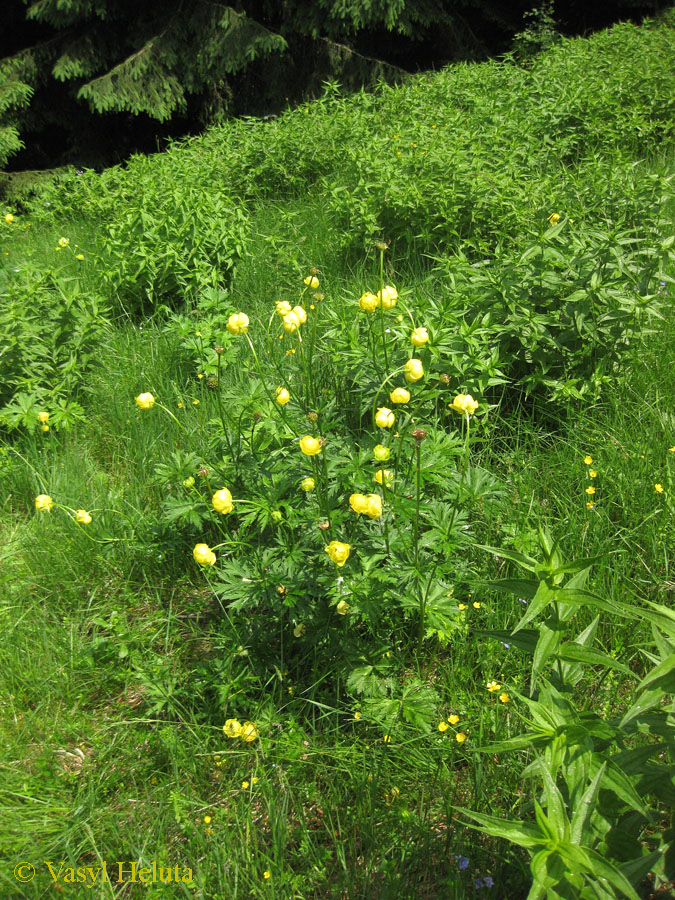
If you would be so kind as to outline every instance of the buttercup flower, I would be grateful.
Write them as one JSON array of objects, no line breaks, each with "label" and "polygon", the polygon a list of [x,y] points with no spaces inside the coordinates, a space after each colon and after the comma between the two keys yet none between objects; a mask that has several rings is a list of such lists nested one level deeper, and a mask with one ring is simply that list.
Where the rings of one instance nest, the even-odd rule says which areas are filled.
[{"label": "buttercup flower", "polygon": [[459,716],[455,714],[451,714],[448,718],[448,722],[453,725],[456,725],[459,721]]},{"label": "buttercup flower", "polygon": [[248,790],[248,789],[250,786],[250,782],[246,780],[242,782],[241,786],[242,790]]},{"label": "buttercup flower", "polygon": [[374,447],[373,453],[376,460],[381,462],[386,461],[390,458],[390,448],[387,447],[381,444],[379,444]]},{"label": "buttercup flower", "polygon": [[328,553],[329,557],[338,567],[342,567],[347,560],[350,554],[351,545],[338,541],[332,540],[325,549],[325,552]]},{"label": "buttercup flower", "polygon": [[269,870],[265,870],[263,874],[263,878],[268,881],[271,877],[271,873]]},{"label": "buttercup flower", "polygon": [[352,607],[344,600],[342,600],[337,604],[336,609],[337,613],[341,615],[347,615]]},{"label": "buttercup flower", "polygon": [[282,318],[291,312],[292,310],[291,304],[287,301],[278,301],[275,305],[275,310],[278,315]]},{"label": "buttercup flower", "polygon": [[596,470],[591,469],[588,473],[590,478],[596,478],[598,473],[597,472]]},{"label": "buttercup flower", "polygon": [[48,421],[50,416],[49,412],[43,411],[42,411],[38,413],[38,421],[43,424],[46,424]]},{"label": "buttercup flower", "polygon": [[204,824],[209,825],[211,822],[212,821],[212,817],[207,815],[208,816],[204,816],[203,819]]},{"label": "buttercup flower", "polygon": [[396,306],[398,295],[396,288],[390,285],[386,285],[382,290],[377,292],[377,297],[381,303],[383,309],[388,310]]},{"label": "buttercup flower", "polygon": [[215,553],[204,543],[201,543],[196,545],[193,551],[193,556],[196,562],[201,565],[214,565],[216,561]]},{"label": "buttercup flower", "polygon": [[487,683],[487,687],[488,691],[492,692],[496,692],[500,690],[501,688],[501,684],[493,680],[493,681]]},{"label": "buttercup flower", "polygon": [[366,497],[367,507],[365,512],[367,516],[372,519],[379,519],[382,515],[382,498],[377,494],[370,494]]},{"label": "buttercup flower", "polygon": [[315,486],[315,480],[311,477],[306,477],[300,482],[301,489],[307,492],[314,490]]},{"label": "buttercup flower", "polygon": [[229,514],[233,509],[232,493],[227,488],[223,488],[213,494],[212,499],[213,508],[218,512],[222,514]]},{"label": "buttercup flower", "polygon": [[227,719],[222,729],[228,738],[236,738],[241,736],[242,727],[240,723],[237,719]]},{"label": "buttercup flower", "polygon": [[307,435],[300,439],[299,444],[302,453],[309,456],[313,456],[319,454],[321,451],[321,444],[319,439],[311,436],[312,435]]},{"label": "buttercup flower", "polygon": [[147,410],[151,409],[155,402],[154,396],[151,393],[148,392],[139,394],[136,398],[136,403],[139,408],[143,410]]},{"label": "buttercup flower", "polygon": [[293,628],[293,633],[296,638],[299,638],[304,635],[306,631],[306,627],[303,623],[299,623]]},{"label": "buttercup flower", "polygon": [[473,604],[472,604],[475,609],[480,609],[481,607],[481,603],[479,602],[473,602]]},{"label": "buttercup flower", "polygon": [[380,469],[375,473],[374,479],[377,483],[381,485],[384,483],[386,487],[392,487],[394,479],[394,475],[392,470],[384,469]]},{"label": "buttercup flower", "polygon": [[467,738],[466,734],[462,733],[463,732],[458,732],[455,736],[456,741],[461,744],[465,742]]},{"label": "buttercup flower", "polygon": [[560,219],[560,215],[556,213],[552,213],[548,218],[548,222],[553,226],[557,225]]},{"label": "buttercup flower", "polygon": [[377,427],[386,428],[390,428],[394,425],[395,419],[394,413],[390,409],[382,407],[384,408],[378,408],[375,418],[375,423]]},{"label": "buttercup flower", "polygon": [[309,276],[304,279],[304,284],[314,290],[318,288],[320,284],[319,279],[315,276]]},{"label": "buttercup flower", "polygon": [[656,483],[654,486],[657,493],[661,493],[665,492],[663,487],[660,483]]},{"label": "buttercup flower", "polygon": [[299,324],[304,324],[307,320],[307,316],[306,311],[300,305],[293,307],[292,311],[298,319]]},{"label": "buttercup flower", "polygon": [[365,495],[358,493],[353,493],[349,499],[349,503],[352,509],[358,514],[366,514],[368,509],[368,500]]},{"label": "buttercup flower", "polygon": [[4,219],[5,223],[10,224],[12,224],[14,220],[14,216],[10,213],[6,213],[8,214],[5,214]]},{"label": "buttercup flower", "polygon": [[294,333],[300,327],[300,321],[295,312],[292,311],[282,318],[283,329],[288,333]]},{"label": "buttercup flower", "polygon": [[65,237],[61,237],[60,239],[59,237],[58,243],[59,247],[64,248],[69,245],[69,239]]},{"label": "buttercup flower", "polygon": [[584,459],[584,463],[589,466],[593,464],[593,459],[591,456],[587,455]]},{"label": "buttercup flower", "polygon": [[370,292],[365,292],[359,300],[359,306],[363,311],[370,312],[374,312],[378,307],[380,302],[377,296]]},{"label": "buttercup flower", "polygon": [[359,720],[362,718],[362,714],[360,711],[356,711],[354,714],[354,719],[358,721]]},{"label": "buttercup flower", "polygon": [[449,725],[444,721],[441,721],[438,725],[438,730],[442,733],[443,733],[449,729]]},{"label": "buttercup flower", "polygon": [[84,509],[76,510],[76,514],[75,518],[78,523],[86,525],[91,523],[92,519],[91,515]]},{"label": "buttercup flower", "polygon": [[249,318],[244,312],[231,314],[225,327],[229,333],[233,335],[241,335],[247,333],[249,325]]},{"label": "buttercup flower", "polygon": [[288,403],[290,399],[290,394],[286,388],[279,386],[276,390],[276,402],[280,405],[284,405]]},{"label": "buttercup flower", "polygon": [[586,504],[587,511],[588,510],[592,509],[595,507],[595,503],[592,501],[588,501]]},{"label": "buttercup flower", "polygon": [[426,327],[418,327],[413,330],[410,337],[411,342],[415,347],[419,348],[425,345],[429,341],[429,336]]},{"label": "buttercup flower", "polygon": [[458,394],[450,405],[450,408],[464,415],[473,415],[479,405],[470,394]]},{"label": "buttercup flower", "polygon": [[247,721],[242,724],[240,736],[245,742],[251,742],[255,740],[259,737],[259,733],[255,724],[251,722]]},{"label": "buttercup flower", "polygon": [[403,388],[399,387],[393,390],[390,394],[390,399],[393,403],[400,404],[404,404],[409,402],[410,398],[410,392]]},{"label": "buttercup flower", "polygon": [[45,511],[50,512],[54,504],[52,499],[49,495],[43,494],[39,494],[35,499],[35,506],[36,510],[41,511]]},{"label": "buttercup flower", "polygon": [[506,692],[502,692],[499,696],[500,701],[504,704],[508,703],[510,701],[510,697],[508,693]]},{"label": "buttercup flower", "polygon": [[589,487],[585,489],[585,492],[590,495],[594,495],[596,492],[596,488],[593,486],[589,486]]},{"label": "buttercup flower", "polygon": [[461,611],[465,611],[468,609],[468,605],[461,603],[458,605],[458,609]]},{"label": "buttercup flower", "polygon": [[421,360],[413,358],[407,361],[405,365],[405,378],[408,382],[413,383],[421,380],[424,376],[424,369]]}]

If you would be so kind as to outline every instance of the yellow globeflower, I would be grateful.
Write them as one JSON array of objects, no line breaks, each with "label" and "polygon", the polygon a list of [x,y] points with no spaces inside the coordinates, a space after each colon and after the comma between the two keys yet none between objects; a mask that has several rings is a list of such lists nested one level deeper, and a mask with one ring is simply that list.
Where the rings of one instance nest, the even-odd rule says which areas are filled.
[{"label": "yellow globeflower", "polygon": [[227,488],[223,488],[213,494],[212,499],[213,508],[218,512],[222,514],[228,514],[234,509],[231,492]]},{"label": "yellow globeflower", "polygon": [[278,315],[283,318],[285,315],[289,314],[292,310],[291,304],[287,301],[278,301],[275,305],[275,310]]},{"label": "yellow globeflower", "polygon": [[307,492],[314,490],[315,486],[315,480],[311,477],[306,477],[300,482],[301,489]]},{"label": "yellow globeflower", "polygon": [[345,601],[346,600],[342,600],[337,604],[336,609],[337,613],[341,615],[346,615],[350,612],[351,608],[350,604]]},{"label": "yellow globeflower", "polygon": [[390,409],[382,407],[384,408],[378,408],[375,418],[375,423],[377,427],[386,428],[390,428],[394,425],[395,419],[394,413]]},{"label": "yellow globeflower", "polygon": [[456,725],[459,721],[459,716],[455,714],[451,714],[448,718],[448,722],[453,725]]},{"label": "yellow globeflower", "polygon": [[553,226],[557,225],[560,219],[560,215],[557,213],[552,213],[548,218],[548,222]]},{"label": "yellow globeflower", "polygon": [[425,345],[429,340],[428,330],[424,327],[419,327],[414,329],[410,337],[411,342],[415,347],[419,348]]},{"label": "yellow globeflower", "polygon": [[315,276],[307,276],[304,280],[304,284],[314,290],[318,288],[320,284],[319,279]]},{"label": "yellow globeflower", "polygon": [[403,388],[399,387],[393,390],[390,394],[390,399],[393,403],[398,404],[404,404],[409,402],[410,398],[410,392]]},{"label": "yellow globeflower", "polygon": [[328,553],[329,557],[337,566],[342,567],[347,560],[350,554],[351,545],[338,541],[332,540],[325,549],[325,552]]},{"label": "yellow globeflower", "polygon": [[383,484],[388,487],[392,487],[394,480],[394,474],[392,470],[384,469],[380,469],[375,473],[374,479],[377,483],[381,485]]},{"label": "yellow globeflower", "polygon": [[446,732],[449,728],[449,726],[445,721],[441,721],[438,725],[438,730],[442,733]]},{"label": "yellow globeflower", "polygon": [[201,565],[214,565],[216,561],[215,553],[204,543],[201,543],[196,545],[193,551],[193,556],[196,562]]},{"label": "yellow globeflower", "polygon": [[139,394],[136,398],[136,403],[139,408],[143,410],[147,410],[151,409],[155,402],[154,396],[149,392]]},{"label": "yellow globeflower", "polygon": [[479,405],[470,394],[458,394],[453,400],[452,404],[449,404],[450,408],[463,415],[467,415],[469,416],[474,414]]},{"label": "yellow globeflower", "polygon": [[492,692],[496,692],[501,690],[502,685],[494,680],[487,683],[487,687],[488,691]]},{"label": "yellow globeflower", "polygon": [[86,525],[91,523],[92,519],[91,515],[84,509],[76,510],[76,514],[75,518],[78,523]]},{"label": "yellow globeflower", "polygon": [[363,311],[370,312],[374,312],[378,307],[380,302],[377,296],[370,292],[365,292],[359,300],[359,306]]},{"label": "yellow globeflower", "polygon": [[227,321],[226,328],[229,333],[233,335],[241,335],[247,333],[249,325],[249,317],[244,313],[240,312],[231,315]]},{"label": "yellow globeflower", "polygon": [[303,307],[299,306],[293,307],[292,311],[295,315],[301,325],[306,323],[307,319],[307,314]]},{"label": "yellow globeflower", "polygon": [[377,297],[381,304],[383,309],[388,310],[396,306],[398,295],[396,288],[390,285],[386,285],[382,290],[377,292]]},{"label": "yellow globeflower", "polygon": [[45,424],[48,422],[50,416],[49,412],[43,411],[42,411],[38,413],[38,419],[40,423]]},{"label": "yellow globeflower", "polygon": [[12,224],[14,220],[14,216],[10,213],[7,213],[4,217],[4,221],[8,224]]},{"label": "yellow globeflower", "polygon": [[52,499],[49,495],[43,494],[39,494],[35,499],[35,506],[36,510],[41,511],[45,511],[50,512],[54,504]]},{"label": "yellow globeflower", "polygon": [[299,327],[301,323],[298,317],[295,312],[292,311],[283,317],[282,322],[284,330],[288,333],[292,333],[296,331]]},{"label": "yellow globeflower", "polygon": [[276,402],[282,406],[288,403],[290,399],[290,395],[289,391],[285,388],[280,386],[276,390]]},{"label": "yellow globeflower", "polygon": [[405,377],[408,382],[414,383],[422,379],[424,375],[424,369],[421,360],[413,358],[406,362],[405,367]]},{"label": "yellow globeflower", "polygon": [[306,435],[300,439],[299,444],[302,453],[309,456],[313,456],[321,453],[321,444],[319,439],[310,435]]},{"label": "yellow globeflower", "polygon": [[222,729],[228,738],[236,738],[241,736],[242,727],[240,723],[237,719],[227,719]]},{"label": "yellow globeflower", "polygon": [[373,453],[376,460],[381,462],[386,461],[390,458],[390,448],[387,447],[381,444],[379,444],[374,447]]},{"label": "yellow globeflower", "polygon": [[370,494],[366,497],[367,507],[365,512],[367,516],[372,519],[379,519],[382,515],[382,498],[377,494]]},{"label": "yellow globeflower", "polygon": [[255,740],[259,737],[259,733],[255,724],[251,722],[247,721],[242,724],[240,736],[245,742],[251,742]]},{"label": "yellow globeflower", "polygon": [[69,245],[69,239],[65,237],[61,237],[60,239],[59,237],[58,243],[59,247],[65,248],[65,247]]},{"label": "yellow globeflower", "polygon": [[349,502],[350,506],[357,514],[367,514],[368,508],[368,500],[365,495],[359,493],[350,494]]}]

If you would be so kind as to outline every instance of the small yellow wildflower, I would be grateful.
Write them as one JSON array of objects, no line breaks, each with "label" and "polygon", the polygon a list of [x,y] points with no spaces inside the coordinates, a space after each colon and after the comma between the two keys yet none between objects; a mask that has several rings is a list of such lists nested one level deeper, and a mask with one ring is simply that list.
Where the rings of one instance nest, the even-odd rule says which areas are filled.
[{"label": "small yellow wildflower", "polygon": [[448,718],[448,722],[453,725],[456,725],[459,721],[460,717],[459,716],[455,714],[451,714]]},{"label": "small yellow wildflower", "polygon": [[212,820],[212,817],[207,815],[208,816],[204,816],[203,821],[206,825],[210,824]]},{"label": "small yellow wildflower", "polygon": [[263,873],[263,877],[265,880],[269,880],[271,877],[271,872],[268,870],[267,870]]},{"label": "small yellow wildflower", "polygon": [[35,499],[35,506],[36,510],[41,511],[45,511],[50,512],[54,504],[52,499],[49,495],[43,494],[39,494]]},{"label": "small yellow wildflower", "polygon": [[658,483],[657,482],[654,486],[657,493],[663,493],[664,491],[662,484]]},{"label": "small yellow wildflower", "polygon": [[212,499],[212,507],[218,512],[224,515],[230,513],[234,509],[232,494],[227,488],[223,488],[213,494]]},{"label": "small yellow wildflower", "polygon": [[389,735],[385,735],[383,738],[383,742],[386,743],[390,743],[391,741],[391,736]]},{"label": "small yellow wildflower", "polygon": [[351,608],[350,604],[345,601],[346,600],[342,600],[337,604],[336,609],[337,613],[341,615],[346,615],[350,612]]},{"label": "small yellow wildflower", "polygon": [[560,215],[557,213],[552,213],[548,218],[548,222],[553,226],[557,225],[560,220]]},{"label": "small yellow wildflower", "polygon": [[48,422],[50,416],[49,412],[45,411],[40,411],[37,416],[40,423],[45,424]]},{"label": "small yellow wildflower", "polygon": [[306,477],[300,482],[301,489],[307,492],[314,490],[315,486],[315,480],[310,477]]},{"label": "small yellow wildflower", "polygon": [[587,511],[588,510],[590,510],[594,508],[596,504],[592,501],[588,501],[586,504]]},{"label": "small yellow wildflower", "polygon": [[77,522],[84,525],[92,523],[92,518],[88,511],[82,509],[76,510],[76,515],[75,517]]},{"label": "small yellow wildflower", "polygon": [[249,781],[246,781],[246,780],[242,782],[241,785],[242,790],[249,790],[247,789],[251,786],[250,785]]},{"label": "small yellow wildflower", "polygon": [[590,495],[594,495],[596,492],[596,488],[593,486],[589,486],[589,487],[585,489],[585,492]]},{"label": "small yellow wildflower", "polygon": [[465,742],[467,738],[466,734],[462,732],[458,732],[455,736],[455,740],[460,744]]},{"label": "small yellow wildflower", "polygon": [[304,279],[304,284],[308,286],[314,290],[318,288],[320,284],[319,279],[315,276],[309,276]]},{"label": "small yellow wildflower", "polygon": [[259,731],[254,723],[247,721],[242,724],[240,737],[247,742],[251,742],[255,740],[259,737]]},{"label": "small yellow wildflower", "polygon": [[11,213],[7,213],[4,217],[4,220],[6,224],[12,224],[14,221],[14,217]]},{"label": "small yellow wildflower", "polygon": [[65,247],[69,245],[69,239],[65,237],[61,237],[60,239],[59,237],[58,243],[59,247],[65,248]]},{"label": "small yellow wildflower", "polygon": [[481,607],[481,603],[479,602],[473,602],[473,604],[472,604],[475,609],[480,609]]},{"label": "small yellow wildflower", "polygon": [[510,700],[510,695],[506,692],[501,692],[499,696],[500,701],[504,704],[508,703]]},{"label": "small yellow wildflower", "polygon": [[49,431],[50,430],[50,426],[46,424],[42,424],[44,425],[41,425],[41,431],[45,433]]},{"label": "small yellow wildflower", "polygon": [[180,409],[182,409],[184,405],[182,401],[178,401],[177,406]]},{"label": "small yellow wildflower", "polygon": [[151,409],[155,402],[154,396],[148,392],[139,394],[136,398],[136,403],[139,408],[143,410],[147,410]]},{"label": "small yellow wildflower", "polygon": [[360,711],[356,711],[355,713],[354,711],[354,719],[358,721],[359,720],[362,718],[362,714]]},{"label": "small yellow wildflower", "polygon": [[674,453],[675,453],[675,446],[669,448],[669,452]]},{"label": "small yellow wildflower", "polygon": [[492,692],[496,692],[501,690],[502,685],[494,680],[487,683],[487,687],[488,691]]},{"label": "small yellow wildflower", "polygon": [[236,738],[241,736],[242,727],[240,723],[237,719],[227,719],[222,729],[228,738]]},{"label": "small yellow wildflower", "polygon": [[598,474],[598,473],[596,470],[592,469],[588,473],[590,478],[596,478]]},{"label": "small yellow wildflower", "polygon": [[468,609],[468,605],[464,604],[465,603],[461,603],[458,605],[458,609],[461,611],[465,611]]},{"label": "small yellow wildflower", "polygon": [[77,254],[76,255],[76,259],[80,261],[84,260],[84,254],[80,253],[79,253]]},{"label": "small yellow wildflower", "polygon": [[216,561],[216,555],[206,544],[201,543],[196,545],[193,551],[193,557],[198,564],[203,565],[214,565]]},{"label": "small yellow wildflower", "polygon": [[254,776],[251,780],[252,785],[254,785],[258,784],[259,780],[259,778]]},{"label": "small yellow wildflower", "polygon": [[197,377],[200,381],[201,380],[204,378],[204,373],[198,373]]},{"label": "small yellow wildflower", "polygon": [[282,406],[286,404],[290,401],[290,393],[285,387],[279,386],[276,390],[276,402]]},{"label": "small yellow wildflower", "polygon": [[593,459],[591,456],[587,455],[584,459],[584,463],[589,466],[593,464]]},{"label": "small yellow wildflower", "polygon": [[414,383],[420,380],[424,377],[424,369],[421,360],[414,358],[407,360],[405,367],[405,378],[409,383]]},{"label": "small yellow wildflower", "polygon": [[390,428],[394,425],[395,419],[394,413],[388,408],[383,407],[378,409],[375,418],[375,423],[377,427],[384,428]]},{"label": "small yellow wildflower", "polygon": [[384,469],[380,469],[375,473],[374,479],[377,483],[381,485],[384,483],[386,487],[392,487],[394,480],[394,474],[392,470]]},{"label": "small yellow wildflower", "polygon": [[306,435],[300,439],[299,444],[302,453],[309,456],[313,456],[321,453],[321,444],[319,439],[310,435]]},{"label": "small yellow wildflower", "polygon": [[442,733],[446,732],[449,728],[449,726],[445,721],[441,721],[437,726],[438,730]]},{"label": "small yellow wildflower", "polygon": [[195,406],[199,405],[200,401],[197,399],[196,399],[192,401]]}]

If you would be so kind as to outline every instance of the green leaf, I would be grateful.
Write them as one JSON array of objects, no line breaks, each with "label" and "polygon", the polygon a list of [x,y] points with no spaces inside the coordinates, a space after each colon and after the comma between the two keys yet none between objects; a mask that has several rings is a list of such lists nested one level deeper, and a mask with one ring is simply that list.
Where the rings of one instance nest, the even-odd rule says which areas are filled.
[{"label": "green leaf", "polygon": [[640,683],[637,689],[642,690],[651,686],[652,690],[657,689],[670,693],[675,693],[675,654],[672,654],[652,670]]},{"label": "green leaf", "polygon": [[[583,668],[580,664],[567,662],[562,664],[562,678],[565,683],[573,685],[577,683],[583,676]],[[582,646],[587,647],[591,646],[595,637],[600,617],[596,616],[592,623],[577,636],[575,643]]]},{"label": "green leaf", "polygon": [[554,630],[550,628],[544,623],[539,628],[539,639],[536,646],[533,660],[531,681],[533,687],[538,675],[542,670],[551,656],[555,653],[562,639],[562,632],[558,629]]},{"label": "green leaf", "polygon": [[633,678],[637,677],[626,665],[619,662],[608,655],[572,641],[563,643],[560,647],[559,652],[560,659],[577,662],[588,665],[599,665],[619,671]]},{"label": "green leaf", "polygon": [[[627,775],[610,759],[601,765],[605,767],[601,788],[611,790],[629,806],[647,819],[651,819],[651,814],[649,809],[637,792]],[[598,759],[594,758],[591,767],[591,771],[594,776],[601,767]]]},{"label": "green leaf", "polygon": [[607,763],[605,762],[598,769],[591,783],[586,789],[574,809],[571,824],[571,828],[570,839],[573,844],[580,844],[583,838],[588,831],[592,814],[596,805],[600,786],[600,782],[606,769]]},{"label": "green leaf", "polygon": [[623,729],[634,719],[641,717],[650,709],[659,704],[664,694],[662,690],[657,688],[639,695],[631,708],[625,714],[620,723],[620,727]]},{"label": "green leaf", "polygon": [[549,824],[555,831],[555,840],[558,842],[569,839],[570,825],[566,812],[564,800],[544,760],[540,758],[539,763],[540,772],[543,782],[547,808],[547,820]]},{"label": "green leaf", "polygon": [[474,634],[487,636],[502,643],[507,643],[532,654],[534,653],[539,635],[539,632],[533,629],[525,629],[515,634],[508,631],[487,630],[475,629]]},{"label": "green leaf", "polygon": [[510,579],[500,579],[493,581],[483,582],[482,585],[487,588],[519,595],[524,598],[531,599],[535,596],[538,586],[538,581],[521,579]]},{"label": "green leaf", "polygon": [[514,634],[522,629],[525,625],[531,621],[555,599],[557,591],[554,589],[549,588],[545,581],[540,581],[536,594],[526,612],[519,622],[514,630]]},{"label": "green leaf", "polygon": [[470,827],[496,837],[500,837],[527,849],[543,845],[548,842],[548,838],[542,837],[541,833],[534,826],[523,823],[517,820],[507,820],[496,817],[467,810],[461,807],[453,806],[452,808],[479,823],[480,827],[467,823]]},{"label": "green leaf", "polygon": [[513,550],[506,549],[477,544],[475,545],[478,549],[482,549],[495,555],[516,563],[523,568],[529,571],[534,572],[538,564],[537,561],[530,557]]},{"label": "green leaf", "polygon": [[632,886],[622,872],[606,859],[593,849],[565,843],[559,846],[559,852],[573,871],[582,870],[594,876],[600,881],[608,882],[631,900],[640,900]]},{"label": "green leaf", "polygon": [[550,742],[557,735],[554,729],[546,730],[542,728],[536,731],[528,732],[504,740],[482,745],[477,748],[478,752],[500,753],[534,747]]}]

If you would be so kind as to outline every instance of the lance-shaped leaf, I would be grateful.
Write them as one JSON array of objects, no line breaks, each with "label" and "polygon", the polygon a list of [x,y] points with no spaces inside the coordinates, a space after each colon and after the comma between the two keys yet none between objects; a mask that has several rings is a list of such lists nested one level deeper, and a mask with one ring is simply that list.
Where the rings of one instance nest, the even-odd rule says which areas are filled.
[{"label": "lance-shaped leaf", "polygon": [[570,839],[573,844],[580,844],[589,828],[591,817],[597,802],[601,779],[604,774],[607,765],[605,761],[599,768],[589,786],[587,787],[574,810],[572,817]]},{"label": "lance-shaped leaf", "polygon": [[573,641],[563,643],[560,647],[558,653],[561,659],[568,661],[573,661],[588,665],[601,665],[621,672],[633,678],[638,677],[624,664],[619,662],[612,657],[599,651]]},{"label": "lance-shaped leaf", "polygon": [[478,826],[471,823],[467,823],[470,827],[496,837],[503,838],[524,848],[529,849],[547,844],[549,839],[541,834],[536,827],[517,820],[507,820],[497,817],[467,810],[460,807],[453,806],[452,808],[478,823]]},{"label": "lance-shaped leaf", "polygon": [[533,620],[538,615],[550,604],[556,599],[557,590],[549,587],[545,581],[540,581],[537,591],[528,608],[524,615],[518,623],[513,632],[514,634],[519,631],[527,624]]},{"label": "lance-shaped leaf", "polygon": [[523,568],[534,573],[538,564],[536,560],[530,557],[513,550],[488,546],[478,544],[477,547],[502,558],[507,559],[516,563]]}]

